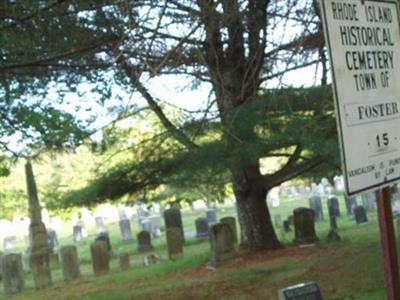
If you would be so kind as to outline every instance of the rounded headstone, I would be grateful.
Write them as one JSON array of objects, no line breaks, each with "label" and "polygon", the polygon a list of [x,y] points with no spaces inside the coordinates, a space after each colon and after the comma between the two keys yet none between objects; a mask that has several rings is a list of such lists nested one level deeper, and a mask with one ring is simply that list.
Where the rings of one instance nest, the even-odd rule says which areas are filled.
[{"label": "rounded headstone", "polygon": [[368,222],[368,220],[365,208],[362,206],[357,206],[356,208],[355,206],[354,213],[355,219],[357,224],[360,224]]},{"label": "rounded headstone", "polygon": [[233,236],[232,231],[229,225],[225,223],[218,223],[211,226],[210,231],[210,241],[211,249],[210,266],[217,267],[227,261],[231,260],[234,256],[234,240]]},{"label": "rounded headstone", "polygon": [[174,227],[180,228],[181,230],[182,238],[184,241],[184,232],[182,220],[181,211],[177,208],[172,208],[164,211],[164,217],[165,227],[166,229]]},{"label": "rounded headstone", "polygon": [[181,230],[180,228],[176,228],[172,227],[167,229],[166,234],[168,253],[169,259],[171,260],[175,260],[183,256],[183,243],[182,239]]},{"label": "rounded headstone", "polygon": [[59,249],[60,253],[61,263],[64,279],[67,281],[79,278],[80,276],[80,269],[78,255],[76,246],[69,245],[71,246],[64,246]]},{"label": "rounded headstone", "polygon": [[309,198],[309,207],[314,211],[315,221],[323,221],[324,217],[323,215],[323,211],[321,197],[315,195]]},{"label": "rounded headstone", "polygon": [[236,245],[238,243],[237,232],[236,223],[236,219],[233,217],[225,217],[221,219],[220,222],[221,223],[229,225],[230,228],[232,232],[234,244]]},{"label": "rounded headstone", "polygon": [[137,236],[138,246],[138,250],[139,252],[143,252],[148,251],[153,249],[153,247],[151,243],[151,236],[149,232],[145,231],[140,231]]},{"label": "rounded headstone", "polygon": [[198,217],[195,221],[196,233],[196,237],[201,239],[206,238],[208,237],[209,233],[209,228],[207,219],[203,217],[199,218]]},{"label": "rounded headstone", "polygon": [[93,270],[95,275],[97,276],[105,274],[109,272],[110,268],[110,263],[109,265],[110,258],[108,248],[108,246],[106,242],[99,240],[91,244],[90,248],[91,252]]},{"label": "rounded headstone", "polygon": [[122,239],[125,241],[131,240],[132,239],[131,226],[130,221],[127,219],[123,219],[119,221],[120,233],[121,231]]},{"label": "rounded headstone", "polygon": [[106,243],[107,244],[107,248],[110,253],[112,252],[112,247],[110,239],[108,232],[100,232],[95,239],[95,243],[97,241],[102,241]]},{"label": "rounded headstone", "polygon": [[297,244],[311,244],[318,241],[315,231],[314,210],[307,208],[296,208],[293,213],[294,221],[295,235],[294,242]]},{"label": "rounded headstone", "polygon": [[9,295],[18,293],[22,291],[24,286],[23,273],[22,262],[22,258],[21,254],[16,254],[12,253],[10,254],[4,254],[1,260],[0,267],[3,274],[2,278],[4,289],[5,295]]}]

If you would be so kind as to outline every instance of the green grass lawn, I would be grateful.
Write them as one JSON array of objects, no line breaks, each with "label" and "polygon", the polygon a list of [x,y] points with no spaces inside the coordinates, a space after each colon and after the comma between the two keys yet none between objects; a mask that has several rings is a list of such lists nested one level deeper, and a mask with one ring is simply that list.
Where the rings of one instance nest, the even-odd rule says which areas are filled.
[{"label": "green grass lawn", "polygon": [[[331,243],[326,241],[329,225],[328,220],[316,224],[317,233],[321,241],[313,247],[300,248],[292,245],[293,233],[282,233],[281,228],[276,228],[280,239],[286,246],[281,250],[252,253],[238,251],[236,259],[215,271],[206,269],[210,248],[208,241],[197,241],[192,238],[187,239],[184,250],[184,258],[174,262],[168,261],[164,235],[152,241],[155,247],[154,253],[161,255],[161,262],[151,267],[143,267],[143,254],[137,254],[135,242],[122,242],[116,223],[109,227],[115,253],[127,251],[131,254],[132,268],[127,271],[119,271],[117,258],[113,258],[109,275],[94,278],[90,262],[89,246],[94,236],[78,244],[81,266],[82,278],[71,283],[63,283],[61,271],[58,267],[53,268],[53,279],[55,283],[52,287],[41,291],[34,290],[31,274],[25,273],[26,287],[23,293],[10,297],[0,294],[0,299],[13,299],[17,300],[30,299],[55,299],[59,300],[74,299],[96,300],[109,299],[275,299],[279,288],[307,281],[316,281],[321,287],[324,299],[360,299],[365,300],[374,299],[381,300],[385,298],[383,267],[376,212],[369,213],[370,223],[358,227],[351,218],[345,215],[345,206],[341,198],[342,217],[338,221],[342,241]],[[285,199],[279,208],[271,208],[271,215],[281,214],[285,218],[295,207],[308,206],[307,198],[294,200]],[[194,231],[194,219],[206,213],[202,212],[192,213],[186,212],[184,219],[185,230]],[[235,214],[234,207],[219,207],[218,218]],[[67,235],[61,239],[61,244],[69,244],[72,238]],[[133,232],[137,232],[137,222],[132,222]],[[327,206],[324,211],[327,216]]]}]

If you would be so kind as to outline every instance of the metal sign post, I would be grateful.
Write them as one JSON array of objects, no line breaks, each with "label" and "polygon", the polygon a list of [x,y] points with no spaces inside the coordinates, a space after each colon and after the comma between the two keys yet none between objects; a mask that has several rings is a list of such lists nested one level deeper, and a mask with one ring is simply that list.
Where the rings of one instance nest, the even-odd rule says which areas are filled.
[{"label": "metal sign post", "polygon": [[393,300],[400,299],[400,284],[397,255],[392,213],[390,189],[386,187],[377,192],[378,196],[378,210],[380,230],[381,242],[384,261],[384,271],[385,275],[388,299]]}]

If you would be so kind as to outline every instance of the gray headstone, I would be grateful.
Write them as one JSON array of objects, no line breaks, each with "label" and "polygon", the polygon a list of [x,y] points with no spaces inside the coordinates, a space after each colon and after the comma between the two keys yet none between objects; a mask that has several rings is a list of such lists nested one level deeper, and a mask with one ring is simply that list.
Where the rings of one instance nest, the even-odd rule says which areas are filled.
[{"label": "gray headstone", "polygon": [[3,246],[4,250],[10,250],[14,248],[17,242],[17,240],[16,236],[12,235],[14,236],[7,236],[3,238]]},{"label": "gray headstone", "polygon": [[130,260],[129,253],[125,252],[119,255],[119,259],[120,269],[123,270],[127,270],[131,267],[130,264]]},{"label": "gray headstone", "polygon": [[83,235],[82,230],[83,230],[82,226],[78,225],[74,225],[76,226],[73,226],[73,241],[75,242],[79,242],[83,239]]},{"label": "gray headstone", "polygon": [[234,244],[237,245],[238,243],[237,232],[236,223],[236,219],[233,217],[225,217],[220,220],[220,223],[227,224],[228,224],[232,232],[233,236]]},{"label": "gray headstone", "polygon": [[70,245],[69,246],[65,246],[61,247],[59,251],[61,260],[61,263],[63,275],[65,280],[68,281],[79,278],[80,276],[80,268],[77,250],[76,246]]},{"label": "gray headstone", "polygon": [[93,270],[95,275],[97,276],[105,274],[109,272],[110,268],[110,258],[108,248],[108,246],[106,242],[99,240],[91,244],[90,248],[91,252]]},{"label": "gray headstone", "polygon": [[48,229],[47,231],[49,246],[54,250],[59,245],[58,238],[56,231],[52,230],[53,229]]},{"label": "gray headstone", "polygon": [[119,221],[119,225],[122,238],[125,241],[131,240],[132,239],[131,226],[130,221],[127,219],[122,219]]},{"label": "gray headstone", "polygon": [[354,209],[354,213],[355,219],[357,224],[360,224],[368,222],[368,220],[365,208],[362,206],[358,206]]},{"label": "gray headstone", "polygon": [[168,252],[168,256],[170,260],[175,260],[183,256],[183,243],[182,239],[181,230],[182,229],[178,228],[171,227],[166,230],[166,235]]},{"label": "gray headstone", "polygon": [[314,211],[314,215],[315,221],[323,221],[324,217],[323,215],[323,211],[321,197],[315,195],[309,198],[309,207]]},{"label": "gray headstone", "polygon": [[36,289],[42,289],[48,287],[52,285],[52,281],[50,263],[50,253],[47,251],[36,251],[29,254],[29,261],[33,277],[34,283]]},{"label": "gray headstone", "polygon": [[294,243],[299,244],[311,244],[318,241],[315,231],[314,216],[314,210],[307,208],[298,208],[294,210],[294,222],[295,234]]},{"label": "gray headstone", "polygon": [[23,271],[22,264],[22,258],[21,254],[16,254],[12,253],[10,254],[5,254],[1,260],[2,278],[4,289],[5,295],[9,295],[18,293],[22,291],[24,287]]},{"label": "gray headstone", "polygon": [[197,218],[195,221],[196,233],[196,237],[201,239],[206,238],[208,238],[209,232],[208,222],[206,218],[200,217],[202,218]]},{"label": "gray headstone", "polygon": [[149,232],[145,231],[140,231],[137,236],[138,246],[138,250],[139,252],[143,252],[148,251],[153,249],[153,247],[151,243],[151,236]]},{"label": "gray headstone", "polygon": [[275,226],[279,228],[283,226],[283,222],[282,217],[281,215],[276,215],[275,214],[274,219]]},{"label": "gray headstone", "polygon": [[335,197],[329,197],[328,200],[328,208],[329,216],[332,217],[336,217],[336,218],[340,217],[341,214],[340,213],[339,200]]},{"label": "gray headstone", "polygon": [[278,293],[278,300],[323,300],[319,286],[314,282],[308,282],[310,283],[305,283],[279,290]]},{"label": "gray headstone", "polygon": [[363,205],[366,211],[372,211],[376,209],[376,193],[374,192],[368,192],[362,195],[362,199]]},{"label": "gray headstone", "polygon": [[288,220],[284,220],[283,223],[283,228],[285,233],[287,233],[291,232],[290,222]]},{"label": "gray headstone", "polygon": [[102,241],[106,243],[107,244],[107,248],[110,253],[112,252],[112,246],[108,232],[100,232],[95,239],[95,243],[97,241]]},{"label": "gray headstone", "polygon": [[96,232],[99,233],[108,231],[107,230],[107,229],[105,225],[104,217],[100,216],[99,216],[95,217]]},{"label": "gray headstone", "polygon": [[211,249],[210,266],[215,268],[228,261],[234,258],[234,240],[232,231],[229,225],[221,223],[216,224],[211,226],[210,231],[210,241]]},{"label": "gray headstone", "polygon": [[217,223],[217,210],[214,208],[206,210],[206,215],[208,223],[209,226],[213,225]]},{"label": "gray headstone", "polygon": [[354,208],[357,206],[357,201],[355,196],[351,197],[344,195],[346,206],[346,210],[348,215],[353,215]]},{"label": "gray headstone", "polygon": [[176,227],[181,229],[183,242],[184,240],[184,231],[183,226],[181,213],[179,209],[175,208],[171,208],[164,211],[164,216],[165,228],[167,229],[172,227]]}]

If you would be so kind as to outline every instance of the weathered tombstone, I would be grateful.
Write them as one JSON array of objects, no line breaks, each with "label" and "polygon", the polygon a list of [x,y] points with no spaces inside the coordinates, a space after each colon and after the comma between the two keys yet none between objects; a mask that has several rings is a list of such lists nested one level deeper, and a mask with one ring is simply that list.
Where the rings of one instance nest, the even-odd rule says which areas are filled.
[{"label": "weathered tombstone", "polygon": [[206,215],[208,223],[209,227],[210,226],[217,223],[217,210],[215,208],[211,208],[211,209],[206,210]]},{"label": "weathered tombstone", "polygon": [[22,258],[21,254],[9,253],[11,254],[4,254],[0,262],[0,268],[2,271],[2,278],[4,289],[5,294],[8,295],[15,294],[21,292],[24,286],[23,271],[22,262]]},{"label": "weathered tombstone", "polygon": [[131,267],[130,264],[130,260],[129,253],[125,252],[119,255],[119,261],[120,269],[123,270],[127,270]]},{"label": "weathered tombstone", "polygon": [[305,244],[311,244],[319,240],[315,233],[314,214],[314,210],[307,208],[298,208],[294,210],[294,222],[295,234],[294,243],[302,245]]},{"label": "weathered tombstone", "polygon": [[274,219],[275,226],[279,228],[283,226],[283,222],[282,217],[281,215],[276,215],[275,214]]},{"label": "weathered tombstone", "polygon": [[95,275],[97,276],[105,274],[109,272],[110,266],[109,262],[110,258],[108,248],[108,246],[106,242],[101,240],[98,240],[91,244],[90,248],[91,252],[93,270]]},{"label": "weathered tombstone", "polygon": [[278,292],[278,300],[323,300],[319,286],[314,282],[308,282],[310,283],[305,283],[285,288],[286,289],[280,289]]},{"label": "weathered tombstone", "polygon": [[328,234],[327,239],[330,241],[336,241],[341,240],[341,239],[337,231],[337,225],[336,218],[335,216],[331,216],[330,219],[330,230]]},{"label": "weathered tombstone", "polygon": [[206,218],[200,217],[202,218],[197,218],[195,221],[196,233],[196,237],[200,239],[207,238],[208,238],[209,233],[208,232],[209,228],[208,226],[208,222]]},{"label": "weathered tombstone", "polygon": [[151,232],[153,237],[159,237],[161,234],[160,227],[161,229],[161,217],[157,215],[158,216],[151,216],[148,218],[151,222]]},{"label": "weathered tombstone", "polygon": [[107,231],[104,221],[104,217],[100,216],[98,216],[96,217],[95,218],[96,232],[99,233],[105,232]]},{"label": "weathered tombstone", "polygon": [[17,240],[16,236],[14,235],[10,236],[7,236],[3,238],[3,246],[4,250],[10,250],[14,248],[16,244]]},{"label": "weathered tombstone", "polygon": [[290,224],[288,220],[284,220],[283,223],[283,228],[285,233],[287,233],[291,232],[291,229]]},{"label": "weathered tombstone", "polygon": [[362,195],[362,199],[363,205],[366,211],[372,211],[376,209],[376,193],[374,192],[368,192]]},{"label": "weathered tombstone", "polygon": [[125,241],[131,240],[132,238],[131,228],[130,221],[127,219],[121,219],[119,222],[120,231],[122,236],[122,239]]},{"label": "weathered tombstone", "polygon": [[107,248],[110,253],[112,252],[112,247],[110,239],[108,232],[100,232],[95,239],[95,243],[97,241],[102,241],[106,243],[107,244]]},{"label": "weathered tombstone", "polygon": [[76,246],[70,245],[69,246],[65,246],[61,247],[59,251],[61,260],[61,263],[63,275],[65,280],[68,281],[79,278],[80,276],[80,269],[78,255]]},{"label": "weathered tombstone", "polygon": [[59,244],[58,239],[56,231],[52,230],[53,229],[48,229],[47,232],[48,239],[49,245],[53,251]]},{"label": "weathered tombstone", "polygon": [[177,227],[181,229],[181,231],[183,242],[184,240],[184,231],[183,226],[181,213],[179,209],[175,208],[171,208],[164,211],[164,220],[166,229],[173,227]]},{"label": "weathered tombstone", "polygon": [[48,287],[52,285],[52,281],[50,265],[50,253],[47,251],[36,251],[29,254],[29,262],[31,269],[33,277],[34,283],[36,289],[42,289]]},{"label": "weathered tombstone", "polygon": [[323,221],[324,217],[323,214],[323,210],[322,206],[321,197],[317,196],[318,195],[314,195],[309,198],[309,206],[314,212],[315,221]]},{"label": "weathered tombstone", "polygon": [[215,268],[219,266],[225,262],[231,260],[234,256],[234,240],[232,231],[229,225],[221,223],[216,224],[211,226],[210,231],[210,239],[211,251],[210,266]]},{"label": "weathered tombstone", "polygon": [[153,247],[151,243],[151,237],[149,232],[145,231],[140,231],[137,236],[138,246],[138,250],[139,252],[143,252],[148,251],[153,249]]},{"label": "weathered tombstone", "polygon": [[336,197],[332,196],[328,198],[328,208],[329,216],[332,217],[336,217],[336,218],[340,217],[341,214],[340,213],[339,201]]},{"label": "weathered tombstone", "polygon": [[82,240],[83,239],[82,226],[76,225],[74,226],[73,227],[73,238],[74,242],[78,242]]},{"label": "weathered tombstone", "polygon": [[354,208],[357,206],[357,201],[355,196],[350,197],[345,195],[345,197],[344,195],[346,205],[347,215],[353,215]]},{"label": "weathered tombstone", "polygon": [[151,234],[153,230],[152,225],[152,223],[150,219],[149,218],[145,218],[141,220],[140,225],[141,225],[140,227],[142,231],[146,231],[150,233]]},{"label": "weathered tombstone", "polygon": [[360,224],[368,222],[368,220],[365,208],[362,206],[358,206],[354,209],[354,213],[355,219],[357,224]]},{"label": "weathered tombstone", "polygon": [[166,235],[168,252],[168,256],[170,260],[175,260],[183,256],[183,244],[181,232],[180,228],[176,228],[172,227],[166,230]]},{"label": "weathered tombstone", "polygon": [[232,231],[234,244],[237,245],[238,241],[237,235],[236,220],[234,217],[225,217],[221,219],[220,218],[220,223],[227,224],[228,224],[231,230]]},{"label": "weathered tombstone", "polygon": [[146,255],[143,260],[144,266],[148,267],[149,266],[153,265],[159,262],[160,261],[160,257],[158,255],[154,254],[148,254],[150,255]]}]

